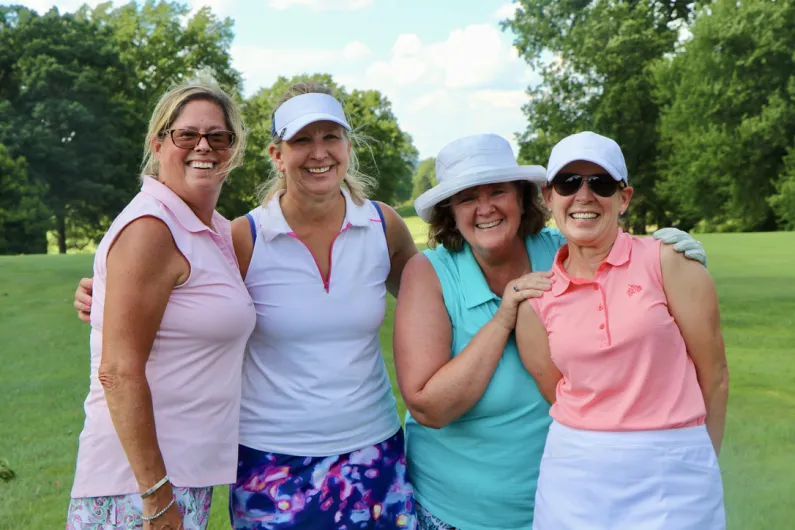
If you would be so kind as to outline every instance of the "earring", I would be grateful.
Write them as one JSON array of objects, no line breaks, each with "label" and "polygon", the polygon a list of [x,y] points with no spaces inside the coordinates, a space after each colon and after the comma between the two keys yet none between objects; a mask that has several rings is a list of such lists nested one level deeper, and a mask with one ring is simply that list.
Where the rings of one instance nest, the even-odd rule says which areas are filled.
[{"label": "earring", "polygon": [[283,179],[285,176],[284,172],[279,172],[278,177],[279,179]]}]

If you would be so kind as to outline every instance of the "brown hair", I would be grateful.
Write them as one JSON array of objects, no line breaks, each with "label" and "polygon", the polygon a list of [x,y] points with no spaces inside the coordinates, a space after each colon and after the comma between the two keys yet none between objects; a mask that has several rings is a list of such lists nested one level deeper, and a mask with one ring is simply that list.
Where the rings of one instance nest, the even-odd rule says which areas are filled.
[{"label": "brown hair", "polygon": [[[464,246],[464,239],[456,225],[450,199],[446,199],[435,206],[431,212],[429,226],[428,247],[433,248],[440,245],[452,252],[460,252]],[[519,230],[519,234],[522,238],[539,233],[549,219],[549,213],[545,206],[539,189],[531,183],[523,181],[514,181],[522,200],[522,215]]]},{"label": "brown hair", "polygon": [[209,101],[218,105],[224,114],[226,125],[235,135],[235,141],[231,148],[232,152],[228,161],[221,171],[228,173],[242,164],[246,145],[246,133],[242,116],[235,102],[219,87],[208,83],[194,82],[174,86],[161,96],[151,116],[144,146],[141,178],[148,175],[159,176],[159,162],[154,155],[152,144],[155,139],[162,139],[166,131],[178,118],[185,106],[190,102],[200,100]]},{"label": "brown hair", "polygon": [[[375,187],[375,179],[359,171],[359,161],[355,150],[351,148],[348,171],[343,180],[343,185],[349,192],[353,201],[359,205],[364,204],[367,199],[368,192]],[[300,82],[290,86],[277,102],[274,110],[290,99],[296,96],[313,93],[327,94],[336,97],[329,88],[314,82]],[[281,178],[277,169],[272,163],[270,179],[259,187],[259,195],[264,206],[279,191],[286,189],[286,178]],[[355,133],[342,127],[343,133],[349,142],[357,145],[365,141]],[[277,136],[273,136],[271,144],[278,148],[283,141]]]}]

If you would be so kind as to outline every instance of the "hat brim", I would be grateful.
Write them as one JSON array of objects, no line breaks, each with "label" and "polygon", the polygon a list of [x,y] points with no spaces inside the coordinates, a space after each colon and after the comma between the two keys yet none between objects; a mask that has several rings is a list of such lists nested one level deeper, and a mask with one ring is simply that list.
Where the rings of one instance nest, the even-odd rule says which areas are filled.
[{"label": "hat brim", "polygon": [[347,121],[333,114],[322,112],[301,115],[286,125],[282,130],[276,132],[283,141],[290,141],[298,132],[309,124],[321,121],[330,121],[339,124],[350,132],[351,128]]},{"label": "hat brim", "polygon": [[622,181],[627,182],[627,179],[621,177],[621,175],[617,168],[606,160],[599,153],[591,154],[587,151],[583,151],[583,152],[557,163],[555,166],[549,166],[547,174],[547,182],[551,182],[564,166],[576,161],[581,161],[590,162],[600,166],[608,172],[615,180],[620,182]]},{"label": "hat brim", "polygon": [[429,222],[432,210],[438,203],[466,189],[481,185],[517,181],[525,181],[540,185],[546,183],[546,170],[541,166],[513,166],[515,167],[496,168],[474,172],[439,184],[422,194],[415,200],[414,205],[417,214],[424,222]]}]

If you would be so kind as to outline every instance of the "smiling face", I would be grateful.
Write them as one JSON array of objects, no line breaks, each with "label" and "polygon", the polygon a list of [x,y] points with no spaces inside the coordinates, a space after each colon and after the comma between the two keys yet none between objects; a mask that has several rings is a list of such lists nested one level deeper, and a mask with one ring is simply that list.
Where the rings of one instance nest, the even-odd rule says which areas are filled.
[{"label": "smiling face", "polygon": [[[207,138],[203,138],[193,149],[180,148],[175,145],[169,133],[162,137],[154,139],[153,146],[155,156],[159,162],[160,171],[157,178],[189,204],[203,206],[209,201],[217,201],[223,183],[228,173],[225,168],[233,152],[231,149],[215,150],[210,147]],[[195,100],[187,103],[169,128],[205,133],[228,130],[223,110],[216,103],[205,100]]]},{"label": "smiling face", "polygon": [[518,187],[514,182],[481,185],[461,191],[451,198],[451,206],[456,227],[463,237],[478,254],[500,253],[514,243],[519,233],[522,214],[522,201]]},{"label": "smiling face", "polygon": [[[587,183],[583,182],[578,191],[571,196],[561,196],[550,184],[543,189],[544,197],[558,227],[569,242],[584,247],[599,247],[610,243],[615,236],[618,223],[618,217],[625,212],[629,204],[633,191],[631,187],[620,189],[611,197],[603,197],[593,193]],[[575,161],[562,168],[559,173],[573,173],[585,176],[606,173],[605,169],[594,163],[583,161]]]},{"label": "smiling face", "polygon": [[324,195],[334,192],[339,192],[340,186],[348,171],[350,160],[351,144],[342,126],[330,121],[319,121],[306,126],[289,140],[270,147],[270,153],[276,169],[286,177],[288,190],[293,188],[301,192],[316,195]]}]

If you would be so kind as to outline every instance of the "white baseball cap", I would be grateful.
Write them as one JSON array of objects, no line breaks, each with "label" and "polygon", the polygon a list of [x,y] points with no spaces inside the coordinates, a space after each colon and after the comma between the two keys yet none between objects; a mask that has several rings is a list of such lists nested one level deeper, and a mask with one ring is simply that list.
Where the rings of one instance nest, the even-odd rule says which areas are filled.
[{"label": "white baseball cap", "polygon": [[628,182],[628,173],[624,157],[620,147],[614,140],[588,131],[566,137],[555,145],[551,152],[547,167],[547,181],[551,182],[560,170],[571,162],[578,161],[587,161],[598,165],[605,169],[616,181]]},{"label": "white baseball cap", "polygon": [[272,135],[284,141],[288,141],[303,128],[312,123],[320,121],[331,121],[339,124],[349,131],[351,127],[348,123],[341,105],[339,101],[331,95],[320,93],[309,93],[293,97],[286,101],[275,110],[272,121]]}]

